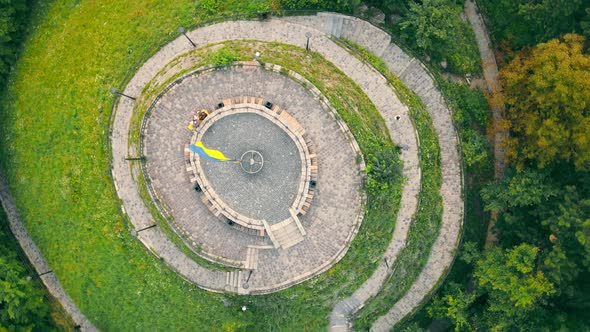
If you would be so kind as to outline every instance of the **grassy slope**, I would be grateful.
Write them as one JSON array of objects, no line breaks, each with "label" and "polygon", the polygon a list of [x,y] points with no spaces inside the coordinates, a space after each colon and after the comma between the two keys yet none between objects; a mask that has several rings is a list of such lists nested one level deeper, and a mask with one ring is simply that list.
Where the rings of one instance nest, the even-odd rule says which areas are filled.
[{"label": "grassy slope", "polygon": [[[61,305],[52,299],[40,280],[36,278],[32,281],[35,297],[39,292],[44,303],[41,305],[44,311],[47,307],[47,314],[41,317],[38,316],[35,324],[35,328],[40,329],[48,329],[60,331],[65,331],[69,330],[73,327],[73,323]],[[24,279],[27,276],[31,276],[35,275],[33,267],[30,264],[15,238],[11,232],[5,211],[0,206],[0,258],[6,262],[10,262],[15,261],[23,267],[19,277]],[[8,326],[9,321],[3,321],[0,317],[0,329]],[[31,294],[27,294],[29,297]]]},{"label": "grassy slope", "polygon": [[419,204],[408,234],[406,245],[400,252],[396,260],[393,264],[393,271],[378,295],[371,299],[356,315],[354,321],[354,327],[358,330],[369,330],[373,322],[379,317],[383,315],[400,299],[405,295],[426,264],[431,248],[439,233],[442,216],[442,199],[439,193],[442,179],[441,171],[439,142],[429,114],[421,99],[407,88],[396,76],[392,74],[385,63],[380,59],[352,41],[344,39],[342,43],[351,50],[354,54],[370,64],[385,76],[398,94],[401,100],[409,106],[412,118],[420,139],[420,167],[422,171],[421,188],[419,195]]},{"label": "grassy slope", "polygon": [[[206,293],[185,282],[154,258],[127,233],[114,198],[108,173],[106,131],[111,100],[108,89],[119,84],[126,72],[147,50],[163,43],[178,25],[191,25],[194,3],[187,1],[152,1],[130,2],[102,1],[98,3],[54,3],[26,47],[14,81],[9,90],[0,120],[2,131],[0,162],[7,171],[13,194],[28,228],[66,290],[92,321],[104,330],[187,329],[199,327],[231,329],[246,326],[268,329],[322,329],[326,325],[330,305],[338,296],[349,293],[353,286],[363,280],[350,280],[343,268],[333,269],[314,281],[271,296],[248,298]],[[373,227],[369,229],[371,218],[366,218],[361,232],[350,251],[363,257],[363,241],[379,235],[384,222],[391,228],[391,215],[374,215]],[[375,261],[369,261],[357,267],[366,274],[374,265]],[[342,266],[355,266],[355,254],[346,256]],[[251,302],[251,310],[244,313],[236,309],[245,302]],[[382,250],[369,253],[378,257]]]}]

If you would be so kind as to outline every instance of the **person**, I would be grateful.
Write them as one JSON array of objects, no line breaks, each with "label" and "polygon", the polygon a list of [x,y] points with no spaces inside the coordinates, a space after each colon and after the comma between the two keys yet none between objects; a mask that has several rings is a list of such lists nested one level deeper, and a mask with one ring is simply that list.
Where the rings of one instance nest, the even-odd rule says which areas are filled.
[{"label": "person", "polygon": [[209,114],[206,110],[202,109],[198,114],[198,119],[200,122],[204,121],[204,120],[208,115]]},{"label": "person", "polygon": [[193,115],[193,118],[189,124],[188,127],[189,130],[194,133],[196,132],[196,129],[203,120],[207,117],[209,113],[205,110],[203,109],[200,111],[195,115]]},{"label": "person", "polygon": [[193,133],[195,133],[197,128],[199,124],[199,121],[197,115],[194,115],[192,120],[190,122],[188,126],[188,129]]}]

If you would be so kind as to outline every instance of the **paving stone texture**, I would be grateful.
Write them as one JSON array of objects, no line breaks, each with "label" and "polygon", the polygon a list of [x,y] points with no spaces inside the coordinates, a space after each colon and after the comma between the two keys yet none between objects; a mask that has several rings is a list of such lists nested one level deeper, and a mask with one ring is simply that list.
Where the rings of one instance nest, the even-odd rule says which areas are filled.
[{"label": "paving stone texture", "polygon": [[296,144],[284,130],[267,119],[259,115],[251,113],[242,113],[222,118],[209,128],[202,137],[202,142],[208,147],[221,149],[229,158],[240,159],[242,155],[248,151],[256,151],[260,153],[263,159],[262,169],[253,175],[244,171],[240,165],[232,162],[215,162],[200,158],[198,160],[203,168],[205,176],[220,198],[234,210],[251,218],[265,220],[270,224],[274,224],[291,217],[288,210],[293,203],[297,195],[301,176],[302,161]]},{"label": "paving stone texture", "polygon": [[[286,250],[267,249],[258,251],[257,268],[250,279],[248,292],[266,289],[303,279],[327,263],[334,264],[333,259],[348,243],[362,209],[360,198],[361,176],[355,161],[355,155],[337,124],[308,90],[283,75],[260,69],[234,67],[230,70],[216,71],[187,78],[170,90],[160,99],[151,113],[146,132],[146,159],[152,183],[161,198],[171,210],[175,223],[191,235],[191,239],[205,254],[231,261],[246,262],[248,246],[272,246],[270,239],[242,232],[218,220],[200,200],[201,194],[195,191],[190,183],[184,160],[184,145],[189,142],[192,133],[185,128],[195,112],[204,108],[212,112],[210,105],[215,105],[224,98],[244,96],[259,96],[276,104],[287,111],[305,128],[308,138],[316,148],[320,170],[313,205],[306,215],[299,218],[307,234],[303,242]],[[265,119],[263,123],[249,123],[262,130],[260,139],[267,139],[252,148],[262,148],[271,163],[264,171],[275,171],[274,177],[282,178],[288,174],[280,168],[293,168],[294,161],[286,160],[288,164],[278,164],[279,169],[274,169],[271,151],[277,147],[267,145],[290,139],[279,129],[276,140],[270,137],[273,128],[265,128],[271,122]],[[206,145],[213,149],[215,137],[233,139],[233,135],[244,135],[243,131],[255,130],[247,125],[238,130],[235,121],[231,120],[224,124],[215,123],[204,135]],[[240,143],[233,146],[225,145],[229,155],[240,155],[244,147]],[[281,193],[273,196],[264,196],[269,199],[265,204],[278,207]],[[292,203],[292,199],[277,218],[290,217],[287,207]],[[212,167],[240,167],[234,164],[218,164]],[[291,141],[291,153],[299,155],[295,144]],[[227,182],[211,183],[216,189],[224,190],[218,186]],[[215,130],[213,137],[208,137],[209,130]],[[300,169],[301,160],[297,162],[296,169]],[[255,144],[246,139],[245,144]],[[264,188],[272,192],[278,189]],[[296,192],[298,183],[293,183]],[[283,219],[268,221],[272,223]]]},{"label": "paving stone texture", "polygon": [[[384,60],[392,72],[396,75],[423,100],[432,118],[441,150],[441,160],[442,176],[441,195],[443,199],[443,213],[440,233],[432,248],[427,264],[405,296],[397,302],[389,312],[374,323],[372,330],[377,331],[388,330],[419,305],[450,267],[453,261],[455,251],[458,244],[463,220],[462,178],[457,136],[452,123],[452,116],[441,94],[438,90],[432,78],[419,61],[409,56],[396,45],[391,43],[391,38],[386,32],[364,21],[358,19],[336,14],[323,13],[314,16],[287,18],[289,21],[314,28],[337,37],[347,38],[366,48]],[[347,327],[346,316],[358,309],[367,298],[365,288],[371,287],[371,296],[375,296],[374,278],[372,277],[349,299],[336,306],[331,316],[331,329],[337,330]],[[387,268],[382,263],[376,274]]]},{"label": "paving stone texture", "polygon": [[[422,98],[431,115],[440,142],[443,179],[441,190],[444,208],[441,231],[434,245],[426,266],[409,291],[387,314],[375,322],[373,329],[377,331],[388,330],[420,303],[450,266],[457,245],[462,224],[463,204],[461,194],[460,160],[457,149],[457,137],[452,125],[451,115],[442,97],[429,74],[418,61],[410,57],[394,44],[385,32],[361,20],[336,14],[323,13],[315,16],[274,19],[262,22],[236,21],[217,24],[197,29],[187,34],[199,46],[230,39],[252,39],[283,42],[304,47],[306,41],[305,32],[311,32],[311,49],[320,53],[358,83],[382,114],[395,142],[404,147],[401,158],[404,162],[404,174],[407,179],[403,190],[401,207],[392,241],[384,256],[391,263],[404,245],[409,225],[416,209],[420,180],[416,138],[406,107],[402,105],[379,74],[337,46],[328,36],[345,37],[365,47],[383,59],[394,73]],[[128,151],[127,133],[133,106],[130,100],[121,100],[118,106],[113,132],[113,174],[126,210],[137,229],[153,224],[146,208],[141,201],[129,167],[123,159]],[[165,248],[170,255],[163,258],[183,275],[190,274],[208,282],[199,284],[204,288],[213,288],[225,285],[227,280],[219,280],[218,276],[194,263],[167,241],[156,227],[140,233],[140,238],[149,247],[157,246]],[[387,266],[383,262],[373,276],[356,291],[351,298],[337,304],[331,316],[331,328],[335,330],[348,328],[347,316],[359,308],[368,299],[377,293],[389,272]],[[177,55],[189,51],[190,45],[182,36],[164,47],[141,67],[125,89],[125,93],[138,96],[145,85],[160,69]],[[396,115],[402,116],[399,121],[394,120]]]}]

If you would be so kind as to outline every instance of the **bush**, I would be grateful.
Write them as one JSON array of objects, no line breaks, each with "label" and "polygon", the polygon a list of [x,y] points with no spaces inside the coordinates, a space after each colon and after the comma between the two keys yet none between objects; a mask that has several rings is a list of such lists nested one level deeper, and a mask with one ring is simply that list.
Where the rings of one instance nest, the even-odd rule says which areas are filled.
[{"label": "bush", "polygon": [[367,172],[368,176],[367,187],[368,192],[374,197],[378,197],[387,193],[389,188],[393,187],[397,181],[398,182],[402,175],[402,164],[399,155],[400,152],[399,147],[391,145],[374,145],[377,150],[368,155]]},{"label": "bush", "polygon": [[351,12],[361,4],[361,0],[279,0],[280,6],[286,9],[312,9],[333,10],[343,12]]},{"label": "bush", "polygon": [[453,111],[453,117],[458,127],[461,140],[462,151],[465,164],[469,167],[484,165],[489,155],[490,147],[483,133],[484,133],[490,121],[490,114],[487,102],[482,92],[476,89],[471,89],[468,85],[461,83],[455,83],[448,81],[442,81],[441,85],[444,91],[448,101]]},{"label": "bush", "polygon": [[489,145],[485,137],[474,129],[469,128],[461,131],[461,144],[463,155],[464,163],[469,167],[480,164],[487,160],[488,157]]},{"label": "bush", "polygon": [[22,34],[23,27],[25,20],[26,6],[24,0],[5,0],[0,2],[0,86],[2,86],[11,69],[14,65],[16,60],[19,41]]},{"label": "bush", "polygon": [[210,55],[208,61],[216,66],[222,66],[229,65],[238,60],[238,56],[230,50],[225,47],[218,50]]}]

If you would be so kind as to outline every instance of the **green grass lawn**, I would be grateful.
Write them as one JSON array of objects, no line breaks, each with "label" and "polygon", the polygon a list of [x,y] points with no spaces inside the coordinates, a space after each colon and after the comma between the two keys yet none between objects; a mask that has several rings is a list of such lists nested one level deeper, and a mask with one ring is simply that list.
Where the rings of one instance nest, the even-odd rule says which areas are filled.
[{"label": "green grass lawn", "polygon": [[[282,292],[267,296],[245,297],[208,293],[184,281],[151,254],[130,235],[121,217],[109,175],[107,129],[112,100],[108,92],[110,87],[120,85],[129,69],[144,55],[171,38],[179,25],[190,26],[203,16],[193,1],[112,1],[86,2],[56,1],[47,8],[47,12],[26,44],[20,63],[5,96],[1,114],[0,164],[6,171],[15,200],[27,227],[65,289],[91,321],[104,330],[234,330],[242,328],[257,330],[323,330],[327,324],[327,316],[334,302],[353,291],[373,270],[391,237],[399,199],[399,186],[379,199],[369,199],[368,211],[360,231],[345,258],[336,266],[317,278]],[[375,129],[384,128],[382,121],[364,94],[352,94],[359,90],[357,86],[331,85],[318,78],[330,64],[311,69],[308,79],[326,92],[332,91],[330,101],[340,110],[356,105],[358,112],[342,113],[363,149],[392,143],[384,132]],[[297,65],[292,51],[273,56],[273,61]],[[239,306],[249,302],[249,310],[241,313]],[[360,114],[371,121],[354,123]],[[350,93],[353,99],[339,98],[340,93]]]}]

